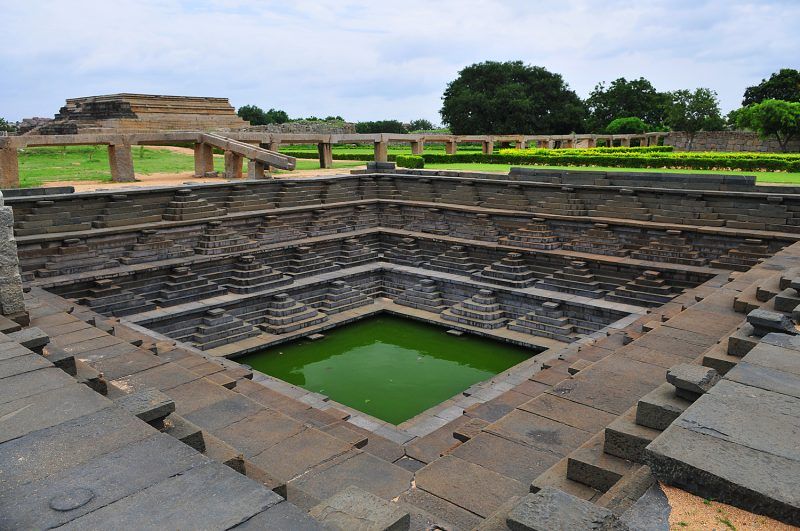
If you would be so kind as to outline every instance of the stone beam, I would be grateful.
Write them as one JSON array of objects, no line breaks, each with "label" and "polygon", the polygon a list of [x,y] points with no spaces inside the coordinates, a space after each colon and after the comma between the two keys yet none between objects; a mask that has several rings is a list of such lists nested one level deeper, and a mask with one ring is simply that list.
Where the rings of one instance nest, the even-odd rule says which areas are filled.
[{"label": "stone beam", "polygon": [[130,144],[108,144],[108,153],[111,176],[113,182],[131,182],[135,181],[132,153]]},{"label": "stone beam", "polygon": [[23,299],[22,282],[19,270],[19,262],[13,228],[14,223],[12,207],[4,205],[3,195],[0,191],[0,314],[9,318],[25,326],[28,326],[28,318]]},{"label": "stone beam", "polygon": [[18,153],[16,148],[11,147],[0,148],[0,188],[19,188],[19,176]]},{"label": "stone beam", "polygon": [[318,149],[320,164],[320,168],[332,168],[333,166],[332,143],[318,143]]},{"label": "stone beam", "polygon": [[211,145],[204,143],[195,143],[194,148],[194,155],[195,177],[205,177],[210,173],[214,172],[213,149]]}]

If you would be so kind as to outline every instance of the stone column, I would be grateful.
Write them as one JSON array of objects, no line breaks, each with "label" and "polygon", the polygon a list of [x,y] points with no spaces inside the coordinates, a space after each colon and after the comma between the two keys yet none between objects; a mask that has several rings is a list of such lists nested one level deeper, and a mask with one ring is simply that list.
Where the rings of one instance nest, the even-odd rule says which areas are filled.
[{"label": "stone column", "polygon": [[213,149],[210,144],[202,143],[195,143],[194,148],[195,177],[204,177],[214,172]]},{"label": "stone column", "polygon": [[0,149],[0,188],[19,188],[19,177],[18,154],[16,148],[7,147]]},{"label": "stone column", "polygon": [[25,309],[16,243],[14,239],[13,228],[13,212],[11,207],[5,206],[2,194],[0,191],[0,314],[9,318],[24,326],[29,324],[28,314]]},{"label": "stone column", "polygon": [[260,161],[254,160],[248,160],[248,166],[247,175],[248,179],[267,179],[272,177],[264,173],[268,170],[268,165]]},{"label": "stone column", "polygon": [[446,142],[445,146],[446,150],[446,154],[452,155],[457,153],[457,144],[455,140],[450,140]]},{"label": "stone column", "polygon": [[527,144],[525,140],[523,139],[521,139],[516,142],[515,143],[515,147],[518,149],[527,149]]},{"label": "stone column", "polygon": [[424,150],[424,141],[420,140],[418,141],[411,141],[411,151],[413,155],[422,155]]},{"label": "stone column", "polygon": [[388,162],[388,142],[375,142],[374,144],[375,162]]},{"label": "stone column", "polygon": [[587,144],[587,148],[596,148],[597,146],[597,142],[596,138],[592,137],[586,140]]},{"label": "stone column", "polygon": [[282,143],[279,141],[272,141],[266,145],[266,149],[272,151],[278,152]]},{"label": "stone column", "polygon": [[131,182],[135,181],[133,162],[131,147],[129,144],[108,144],[108,153],[110,169],[113,182]]},{"label": "stone column", "polygon": [[483,154],[489,155],[493,153],[494,145],[494,143],[492,139],[485,141],[482,142],[482,150]]},{"label": "stone column", "polygon": [[332,143],[319,143],[318,146],[319,159],[320,163],[320,168],[333,168]]},{"label": "stone column", "polygon": [[225,178],[230,179],[238,179],[242,178],[243,160],[242,156],[229,150],[225,150]]},{"label": "stone column", "polygon": [[620,147],[630,147],[631,142],[631,138],[629,137],[623,137],[621,138],[620,139]]}]

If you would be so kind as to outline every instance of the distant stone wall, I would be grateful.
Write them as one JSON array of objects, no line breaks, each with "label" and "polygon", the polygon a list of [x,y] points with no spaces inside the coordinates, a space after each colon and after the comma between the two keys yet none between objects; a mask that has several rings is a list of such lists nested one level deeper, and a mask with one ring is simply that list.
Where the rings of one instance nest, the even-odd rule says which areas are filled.
[{"label": "distant stone wall", "polygon": [[303,121],[282,123],[257,126],[253,126],[246,128],[247,131],[268,132],[266,133],[303,134],[356,134],[355,124],[344,122]]},{"label": "distant stone wall", "polygon": [[[779,144],[774,139],[762,140],[756,133],[743,131],[710,131],[706,132],[700,132],[696,134],[692,147],[688,149],[689,136],[684,132],[670,132],[663,144],[674,146],[677,151],[743,151],[766,152],[781,152]],[[787,151],[792,152],[800,152],[800,138],[789,143]]]}]

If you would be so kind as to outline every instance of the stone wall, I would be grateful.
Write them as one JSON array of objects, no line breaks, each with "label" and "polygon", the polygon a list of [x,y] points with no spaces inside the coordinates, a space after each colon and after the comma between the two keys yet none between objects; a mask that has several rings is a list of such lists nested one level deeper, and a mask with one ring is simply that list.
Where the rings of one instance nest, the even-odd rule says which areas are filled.
[{"label": "stone wall", "polygon": [[273,124],[247,127],[247,131],[274,133],[291,134],[356,134],[355,123],[342,122],[304,121],[289,122],[281,124]]},{"label": "stone wall", "polygon": [[4,205],[3,196],[0,192],[0,315],[18,317],[25,313],[22,291],[22,282],[19,270],[19,264],[16,244],[13,232],[14,221],[12,208]]},{"label": "stone wall", "polygon": [[[674,146],[676,150],[683,151],[743,151],[766,152],[782,152],[779,145],[775,139],[762,140],[756,133],[743,131],[708,131],[697,133],[691,149],[688,149],[689,137],[685,132],[671,132],[665,139],[664,144]],[[787,152],[800,152],[800,139],[789,142]]]}]

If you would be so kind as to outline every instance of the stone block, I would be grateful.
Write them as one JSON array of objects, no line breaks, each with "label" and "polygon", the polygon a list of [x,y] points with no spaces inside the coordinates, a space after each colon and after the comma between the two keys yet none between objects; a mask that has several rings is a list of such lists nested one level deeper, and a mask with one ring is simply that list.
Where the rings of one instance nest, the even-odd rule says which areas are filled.
[{"label": "stone block", "polygon": [[41,352],[44,346],[48,344],[50,340],[49,335],[39,328],[37,327],[29,327],[9,334],[8,335],[10,339],[31,350]]},{"label": "stone block", "polygon": [[614,514],[610,511],[557,489],[546,486],[537,493],[525,496],[509,514],[506,523],[511,531],[569,531],[581,529],[611,530],[616,529],[620,530],[625,529],[625,525],[620,524]]},{"label": "stone block", "polygon": [[793,322],[785,315],[781,313],[762,309],[757,309],[750,312],[747,316],[748,323],[753,326],[755,335],[761,337],[769,333],[783,333],[797,336],[798,332]]},{"label": "stone block", "polygon": [[[692,397],[696,398],[709,390],[720,380],[720,376],[715,369],[699,365],[683,363],[672,367],[667,371],[666,380],[676,388],[676,392],[685,398],[691,399]],[[686,393],[680,393],[681,390]]]},{"label": "stone block", "polygon": [[62,348],[52,344],[49,344],[43,348],[43,356],[55,366],[61,369],[67,373],[73,376],[77,375],[77,370],[75,360],[73,354],[67,352]]},{"label": "stone block", "polygon": [[174,400],[162,392],[156,389],[151,388],[149,389],[143,389],[117,399],[115,401],[117,405],[125,409],[135,416],[148,423],[160,420],[175,411],[175,404]]},{"label": "stone block", "polygon": [[409,529],[410,515],[393,504],[354,486],[350,486],[311,509],[309,514],[321,523],[324,527],[344,531],[403,531]]}]

